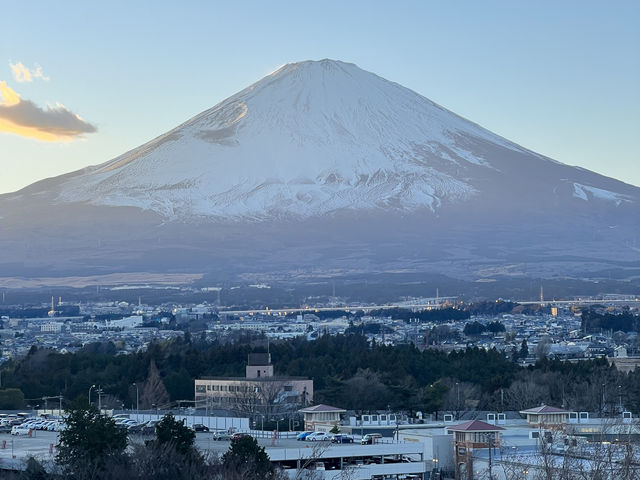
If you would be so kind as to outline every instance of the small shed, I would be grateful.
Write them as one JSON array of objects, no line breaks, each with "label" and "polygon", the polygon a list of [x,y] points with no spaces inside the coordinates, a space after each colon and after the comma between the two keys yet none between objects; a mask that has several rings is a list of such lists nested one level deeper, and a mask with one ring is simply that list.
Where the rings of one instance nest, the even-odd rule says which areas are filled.
[{"label": "small shed", "polygon": [[519,413],[526,416],[527,422],[529,426],[537,428],[557,428],[565,425],[568,421],[569,411],[554,407],[545,405],[540,405],[542,406],[520,411]]},{"label": "small shed", "polygon": [[341,413],[342,414],[346,413],[346,410],[331,406],[322,404],[320,404],[302,409],[298,411],[304,415],[305,430],[310,431],[316,431],[317,427],[322,426],[321,431],[327,431],[340,424]]}]

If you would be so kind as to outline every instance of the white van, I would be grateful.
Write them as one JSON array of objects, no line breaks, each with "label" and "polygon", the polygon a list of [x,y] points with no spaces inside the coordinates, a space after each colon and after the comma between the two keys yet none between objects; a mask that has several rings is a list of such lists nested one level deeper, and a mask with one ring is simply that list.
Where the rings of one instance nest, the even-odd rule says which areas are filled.
[{"label": "white van", "polygon": [[20,425],[17,425],[13,426],[11,431],[11,435],[29,435],[32,429],[28,426]]}]

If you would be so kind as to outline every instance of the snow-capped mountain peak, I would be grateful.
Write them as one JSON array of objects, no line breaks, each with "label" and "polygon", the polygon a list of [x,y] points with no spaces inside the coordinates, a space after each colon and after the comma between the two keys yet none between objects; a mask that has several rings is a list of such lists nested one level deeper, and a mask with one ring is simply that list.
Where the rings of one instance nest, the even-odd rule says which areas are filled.
[{"label": "snow-capped mountain peak", "polygon": [[132,206],[152,210],[168,218],[208,217],[230,219],[263,219],[275,217],[306,217],[350,209],[435,210],[443,204],[469,199],[478,192],[472,181],[474,169],[498,169],[476,146],[485,142],[514,152],[525,150],[452,113],[410,90],[345,62],[322,60],[288,64],[249,87],[154,140],[111,161],[88,170],[68,180],[62,187],[59,200],[63,202],[90,202],[95,205]]},{"label": "snow-capped mountain peak", "polygon": [[286,278],[296,278],[301,270],[328,275],[375,272],[436,272],[473,279],[506,276],[584,276],[587,269],[596,280],[609,267],[623,278],[637,278],[640,189],[588,171],[556,162],[519,146],[451,112],[415,92],[344,62],[325,60],[289,64],[157,138],[106,163],[34,184],[18,192],[0,196],[0,267],[17,275],[44,270],[69,273],[175,271],[250,274],[279,272]]}]

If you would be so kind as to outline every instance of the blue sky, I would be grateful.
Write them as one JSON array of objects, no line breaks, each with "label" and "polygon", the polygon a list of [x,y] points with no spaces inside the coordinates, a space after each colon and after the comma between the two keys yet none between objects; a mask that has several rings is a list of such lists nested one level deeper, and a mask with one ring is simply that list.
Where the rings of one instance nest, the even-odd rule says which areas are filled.
[{"label": "blue sky", "polygon": [[[312,59],[332,58],[347,61],[406,86],[457,113],[517,143],[562,162],[587,168],[640,186],[640,1],[481,1],[438,2],[329,1],[161,2],[32,2],[4,2],[0,36],[0,84],[6,97],[0,107],[0,193],[13,191],[35,181],[108,160],[155,137],[263,77],[284,63]],[[29,131],[13,127],[6,120],[19,106],[37,127]],[[32,76],[25,82],[25,70]]]}]

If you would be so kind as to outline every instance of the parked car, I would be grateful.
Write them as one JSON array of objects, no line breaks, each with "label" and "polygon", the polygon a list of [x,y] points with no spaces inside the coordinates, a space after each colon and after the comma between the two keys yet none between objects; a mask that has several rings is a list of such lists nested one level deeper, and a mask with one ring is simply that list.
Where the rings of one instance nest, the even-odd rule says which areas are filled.
[{"label": "parked car", "polygon": [[142,427],[139,433],[142,435],[147,435],[151,436],[156,434],[156,426],[158,422],[159,424],[159,420],[150,420],[145,423],[142,424]]},{"label": "parked car", "polygon": [[138,424],[139,423],[134,420],[128,419],[123,419],[125,420],[120,420],[116,421],[116,426],[117,426],[124,429],[128,429],[129,427],[134,426]]},{"label": "parked car", "polygon": [[304,441],[309,441],[313,442],[318,441],[330,441],[332,436],[332,435],[329,434],[325,432],[314,432],[306,437]]},{"label": "parked car", "polygon": [[226,430],[217,430],[219,431],[214,431],[213,434],[212,439],[215,440],[221,440],[219,441],[225,440],[229,440],[232,438],[232,434],[231,434]]},{"label": "parked car", "polygon": [[309,431],[304,431],[306,432],[302,432],[296,436],[296,440],[299,441],[304,441],[308,435],[309,435],[315,432]]},{"label": "parked car", "polygon": [[155,429],[155,425],[144,424],[141,429],[139,433],[142,435],[145,435],[150,436],[155,435],[156,431]]},{"label": "parked car", "polygon": [[14,425],[11,430],[11,435],[28,435],[31,431],[32,429],[27,426],[26,427],[22,425]]},{"label": "parked car", "polygon": [[374,444],[378,442],[382,437],[382,435],[378,433],[370,433],[372,434],[367,434],[362,437],[361,442],[362,445]]},{"label": "parked car", "polygon": [[129,425],[127,428],[127,432],[130,434],[141,434],[143,429],[145,425],[144,423],[142,424]]},{"label": "parked car", "polygon": [[235,432],[237,433],[233,433],[230,438],[231,440],[235,440],[246,436],[250,436],[249,434],[240,432]]},{"label": "parked car", "polygon": [[192,428],[195,432],[209,432],[210,430],[208,427],[202,424],[194,424],[193,423]]},{"label": "parked car", "polygon": [[11,426],[7,425],[0,425],[0,433],[10,433],[12,428]]},{"label": "parked car", "polygon": [[56,423],[55,421],[50,420],[45,422],[44,422],[42,426],[42,430],[53,431]]},{"label": "parked car", "polygon": [[334,443],[354,443],[354,439],[352,436],[344,434],[336,434],[331,438],[331,442]]}]

